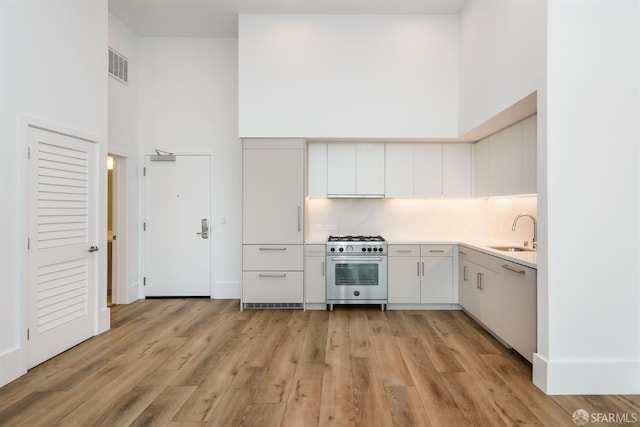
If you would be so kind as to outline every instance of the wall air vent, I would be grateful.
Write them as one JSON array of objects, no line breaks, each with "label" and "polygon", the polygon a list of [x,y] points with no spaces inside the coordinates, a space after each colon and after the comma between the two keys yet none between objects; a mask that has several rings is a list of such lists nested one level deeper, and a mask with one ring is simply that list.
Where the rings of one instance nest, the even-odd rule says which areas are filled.
[{"label": "wall air vent", "polygon": [[110,75],[124,83],[128,83],[128,62],[127,58],[111,48],[109,48],[109,68],[108,70]]}]

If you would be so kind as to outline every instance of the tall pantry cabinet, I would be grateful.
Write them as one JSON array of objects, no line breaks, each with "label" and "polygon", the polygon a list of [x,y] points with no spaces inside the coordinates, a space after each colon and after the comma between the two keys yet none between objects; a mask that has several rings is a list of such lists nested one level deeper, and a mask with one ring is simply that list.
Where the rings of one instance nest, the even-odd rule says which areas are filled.
[{"label": "tall pantry cabinet", "polygon": [[243,259],[242,308],[262,307],[267,306],[274,307],[303,308],[304,233],[304,140],[294,139],[244,139],[243,144]]}]

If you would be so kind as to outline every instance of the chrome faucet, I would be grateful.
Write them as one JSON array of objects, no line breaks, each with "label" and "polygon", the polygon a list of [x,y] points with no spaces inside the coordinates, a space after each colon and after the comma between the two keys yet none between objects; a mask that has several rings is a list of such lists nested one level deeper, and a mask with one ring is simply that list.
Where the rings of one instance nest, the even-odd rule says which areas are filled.
[{"label": "chrome faucet", "polygon": [[[537,249],[537,221],[535,217],[529,214],[523,213],[518,215],[514,218],[514,219],[512,227],[512,231],[515,231],[518,220],[523,217],[528,217],[532,220],[533,224],[533,238],[532,247],[533,249]],[[526,243],[525,241],[525,245],[526,247]]]}]

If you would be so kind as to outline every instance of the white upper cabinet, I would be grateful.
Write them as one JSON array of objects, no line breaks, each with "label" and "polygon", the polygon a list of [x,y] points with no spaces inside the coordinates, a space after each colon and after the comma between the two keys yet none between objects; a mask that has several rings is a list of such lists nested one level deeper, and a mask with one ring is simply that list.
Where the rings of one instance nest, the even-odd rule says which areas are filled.
[{"label": "white upper cabinet", "polygon": [[[384,186],[385,148],[384,144],[352,143],[329,143],[327,147],[327,197],[364,197],[369,196],[384,197]],[[316,177],[310,177],[310,186],[319,187],[322,183],[311,183]]]},{"label": "white upper cabinet", "polygon": [[472,193],[472,179],[471,175],[472,171],[472,145],[467,143],[453,143],[449,144],[443,144],[442,161],[442,192],[444,197],[471,197]]},{"label": "white upper cabinet", "polygon": [[537,122],[535,115],[525,120],[515,124],[475,144],[474,159],[475,196],[479,197],[530,194],[536,193],[536,170],[537,166],[536,155],[537,140],[536,131]]},{"label": "white upper cabinet", "polygon": [[327,183],[327,192],[329,196],[334,195],[352,195],[356,193],[356,144],[341,144],[328,144],[327,153],[328,170]]},{"label": "white upper cabinet", "polygon": [[522,122],[522,190],[523,194],[532,194],[537,193],[537,116],[535,115],[530,117]]},{"label": "white upper cabinet", "polygon": [[442,144],[434,143],[390,143],[386,145],[385,190],[386,197],[404,198],[419,197],[442,197]]},{"label": "white upper cabinet", "polygon": [[386,143],[385,192],[386,197],[406,198],[415,197],[470,197],[472,193],[471,165],[472,161],[472,145],[465,143]]},{"label": "white upper cabinet", "polygon": [[361,195],[374,195],[384,197],[385,191],[385,144],[376,144],[360,143],[356,145],[356,194]]},{"label": "white upper cabinet", "polygon": [[442,172],[443,168],[442,161],[442,144],[424,143],[426,144],[415,144],[414,149],[414,197],[442,197]]},{"label": "white upper cabinet", "polygon": [[310,142],[308,146],[308,197],[385,197],[389,198],[470,197],[472,193],[472,143],[332,143]]},{"label": "white upper cabinet", "polygon": [[522,133],[521,124],[517,124],[501,131],[490,137],[489,144],[490,159],[489,178],[489,195],[494,196],[520,194],[522,185],[521,168],[521,139]]},{"label": "white upper cabinet", "polygon": [[414,197],[414,144],[408,143],[391,143],[386,145],[385,172],[385,197],[404,198]]}]

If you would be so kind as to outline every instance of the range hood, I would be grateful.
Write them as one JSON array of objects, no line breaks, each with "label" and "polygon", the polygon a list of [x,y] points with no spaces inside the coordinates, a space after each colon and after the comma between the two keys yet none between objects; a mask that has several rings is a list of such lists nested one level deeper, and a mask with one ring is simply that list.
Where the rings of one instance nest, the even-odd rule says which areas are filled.
[{"label": "range hood", "polygon": [[385,198],[385,194],[327,194],[327,198],[331,198],[352,199],[364,198],[371,199],[378,199]]}]

